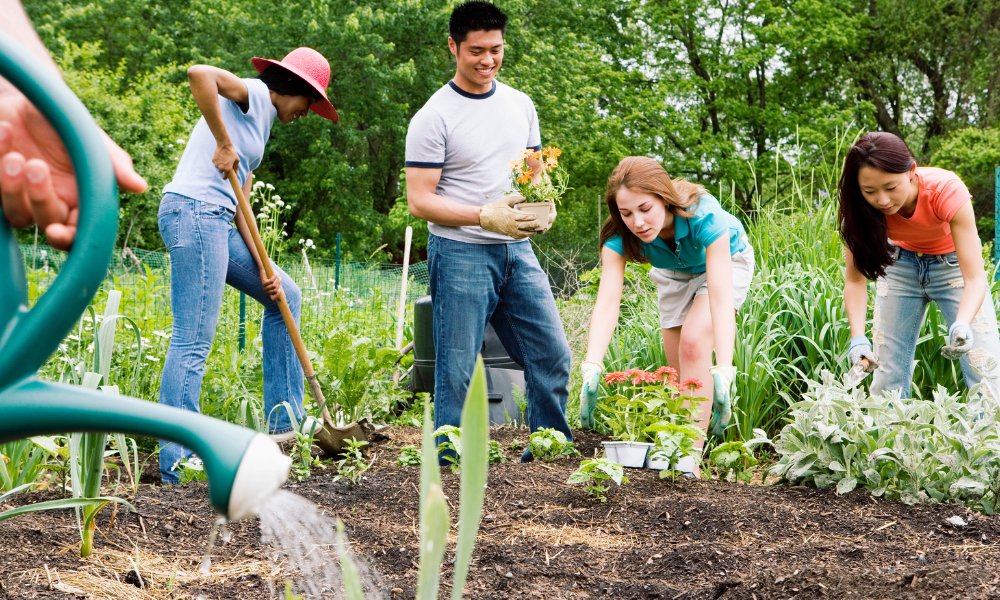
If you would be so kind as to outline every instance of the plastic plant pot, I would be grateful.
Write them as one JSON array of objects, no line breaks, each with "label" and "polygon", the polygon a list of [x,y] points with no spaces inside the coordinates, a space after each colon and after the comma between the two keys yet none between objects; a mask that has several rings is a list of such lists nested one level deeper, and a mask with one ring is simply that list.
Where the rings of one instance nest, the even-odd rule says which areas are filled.
[{"label": "plastic plant pot", "polygon": [[554,210],[554,203],[550,201],[545,202],[525,203],[517,205],[518,209],[535,215],[541,227],[535,231],[539,233],[545,233],[549,228],[549,216],[551,211]]},{"label": "plastic plant pot", "polygon": [[609,459],[625,467],[636,468],[642,468],[645,463],[647,453],[653,444],[638,442],[619,441],[617,442],[602,442],[606,454]]},{"label": "plastic plant pot", "polygon": [[644,466],[648,469],[659,470],[664,470],[670,468],[670,462],[669,458],[657,458],[658,449],[654,447],[648,452]]}]

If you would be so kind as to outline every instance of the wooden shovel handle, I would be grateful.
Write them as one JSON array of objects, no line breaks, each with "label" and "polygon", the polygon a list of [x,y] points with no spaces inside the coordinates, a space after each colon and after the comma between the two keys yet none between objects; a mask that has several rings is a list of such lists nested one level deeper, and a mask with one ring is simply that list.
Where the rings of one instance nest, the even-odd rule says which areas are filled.
[{"label": "wooden shovel handle", "polygon": [[[322,407],[322,419],[332,427],[334,424],[325,405],[326,401],[313,368],[299,331],[282,290],[279,294],[277,301],[282,316],[313,396],[318,406]],[[268,278],[273,277],[274,271],[264,246],[251,208],[247,200],[244,196],[236,174],[234,170],[229,170],[228,177],[238,202],[238,207],[244,218],[264,268],[265,273]]]}]

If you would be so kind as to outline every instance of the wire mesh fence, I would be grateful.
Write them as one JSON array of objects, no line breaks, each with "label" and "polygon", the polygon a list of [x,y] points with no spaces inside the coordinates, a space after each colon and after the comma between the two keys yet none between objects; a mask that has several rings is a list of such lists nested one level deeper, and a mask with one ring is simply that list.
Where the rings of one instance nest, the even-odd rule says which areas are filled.
[{"label": "wire mesh fence", "polygon": [[[310,258],[305,254],[300,256],[281,256],[277,263],[296,283],[303,293],[304,309],[318,314],[333,308],[333,303],[325,300],[336,293],[346,298],[346,305],[357,312],[361,320],[359,333],[383,331],[396,324],[403,265],[344,261]],[[106,281],[117,281],[119,286],[126,286],[135,278],[153,273],[168,280],[170,261],[168,253],[126,248],[116,249],[109,265]],[[26,267],[37,272],[55,274],[62,268],[69,254],[46,245],[23,244],[21,250]],[[409,265],[405,303],[408,313],[415,300],[428,293],[428,273],[426,261]]]},{"label": "wire mesh fence", "polygon": [[[355,333],[372,336],[395,330],[403,265],[394,264],[359,262],[309,257],[307,253],[300,255],[281,255],[276,262],[296,283],[303,293],[303,310],[311,312],[311,317],[323,321],[335,307],[332,296],[337,294],[341,307],[345,306],[352,312],[351,319]],[[106,281],[122,288],[134,285],[143,277],[153,274],[169,282],[169,253],[132,248],[116,248],[108,268]],[[547,251],[533,244],[541,266],[548,274],[553,293],[558,297],[570,297],[585,283],[580,277],[595,265],[583,260],[575,253],[565,254],[551,250]],[[25,266],[36,273],[55,275],[63,266],[69,254],[46,245],[22,244],[21,250]],[[405,303],[405,322],[409,322],[415,300],[429,293],[429,278],[426,260],[409,266]],[[169,286],[162,291],[169,305]]]}]

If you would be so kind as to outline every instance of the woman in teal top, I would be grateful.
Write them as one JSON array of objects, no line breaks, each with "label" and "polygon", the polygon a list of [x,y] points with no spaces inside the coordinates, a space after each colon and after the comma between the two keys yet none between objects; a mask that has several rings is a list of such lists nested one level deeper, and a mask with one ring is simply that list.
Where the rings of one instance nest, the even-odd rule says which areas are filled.
[{"label": "woman in teal top", "polygon": [[[658,306],[665,353],[670,366],[677,368],[681,379],[694,378],[704,383],[696,394],[714,400],[711,408],[704,402],[698,421],[706,432],[711,422],[712,434],[721,436],[731,417],[730,396],[735,373],[733,354],[735,335],[735,313],[746,299],[754,269],[754,255],[741,223],[702,187],[682,179],[673,179],[657,161],[646,157],[628,157],[622,160],[609,178],[605,197],[610,213],[601,230],[602,276],[590,326],[586,358],[582,364],[581,417],[583,428],[592,428],[596,395],[604,357],[618,319],[626,261],[651,263],[650,276],[658,288]],[[681,470],[697,472],[692,460]],[[717,366],[711,365],[714,348]]]}]

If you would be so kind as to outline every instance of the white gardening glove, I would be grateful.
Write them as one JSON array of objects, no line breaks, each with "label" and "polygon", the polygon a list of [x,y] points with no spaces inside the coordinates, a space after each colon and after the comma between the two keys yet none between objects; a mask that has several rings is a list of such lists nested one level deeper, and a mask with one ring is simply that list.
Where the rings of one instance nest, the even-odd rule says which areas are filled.
[{"label": "white gardening glove", "polygon": [[710,369],[714,384],[712,413],[708,430],[713,436],[721,438],[729,424],[732,414],[732,390],[737,372],[736,368],[732,366],[715,366]]},{"label": "white gardening glove", "polygon": [[524,201],[523,196],[511,195],[483,206],[479,215],[480,226],[485,230],[502,234],[515,239],[523,239],[532,236],[540,226],[536,217],[528,212],[515,210],[513,206]]},{"label": "white gardening glove", "polygon": [[853,366],[858,364],[862,359],[866,359],[868,362],[865,372],[870,373],[874,371],[878,366],[878,362],[873,352],[872,346],[865,335],[858,335],[851,339],[848,355],[849,363]]},{"label": "white gardening glove", "polygon": [[581,428],[591,430],[594,428],[593,413],[596,407],[600,376],[603,371],[602,366],[596,363],[588,361],[584,361],[580,367],[582,379],[582,383],[580,395],[580,408]]},{"label": "white gardening glove", "polygon": [[950,360],[956,360],[960,358],[971,350],[974,338],[972,329],[968,323],[961,321],[956,321],[949,327],[949,345],[942,347],[941,354],[946,358]]},{"label": "white gardening glove", "polygon": [[550,210],[546,230],[550,229],[556,218],[557,214],[554,202]]}]

